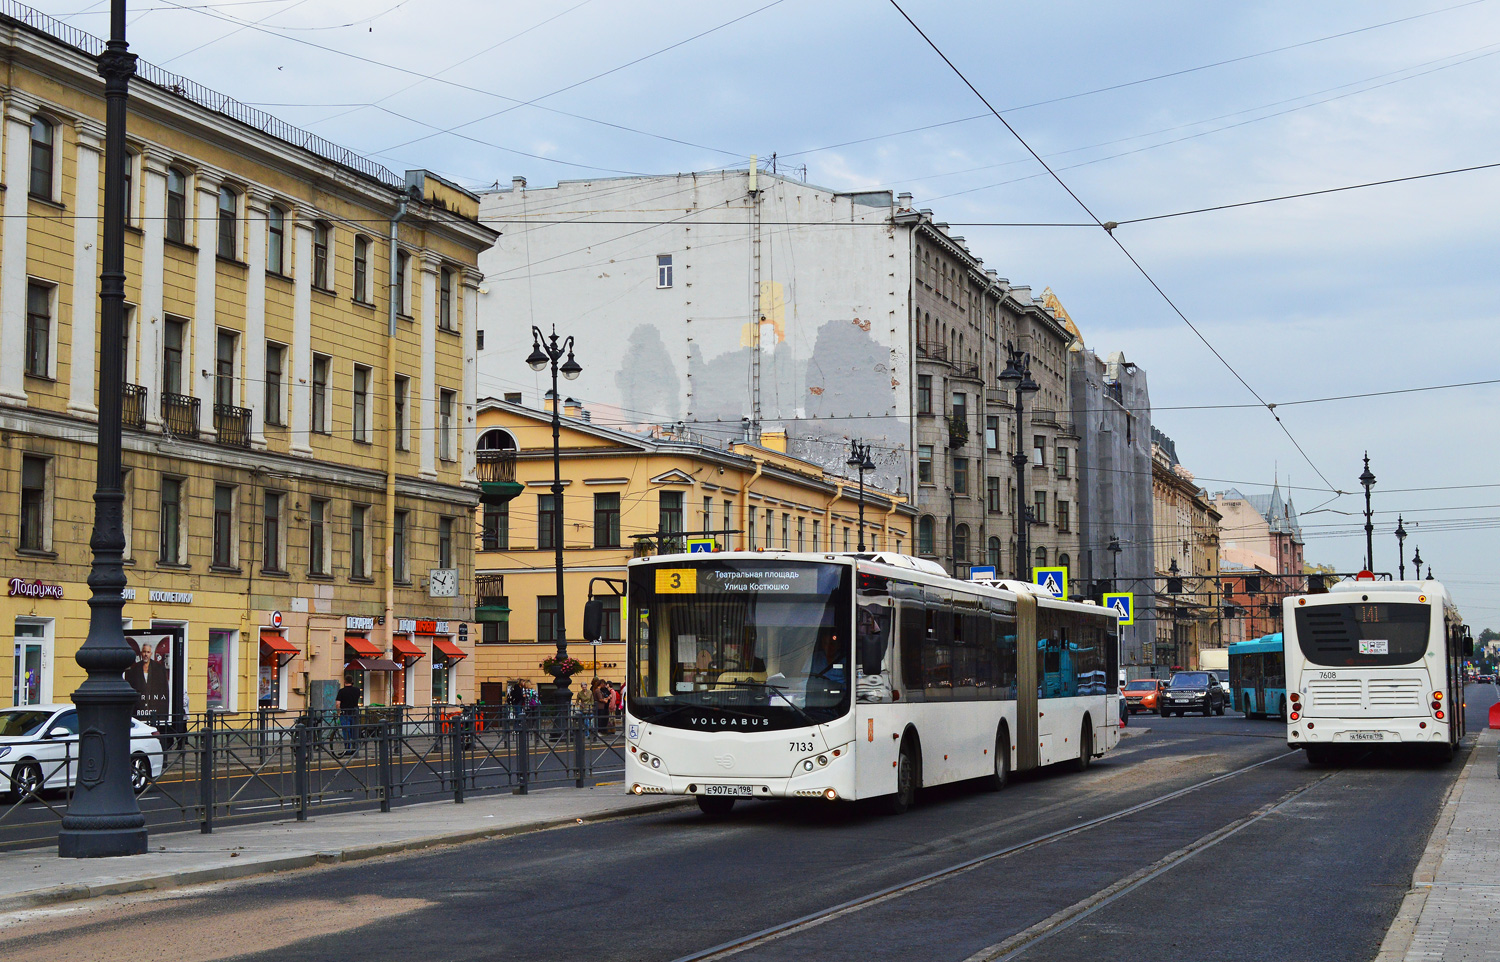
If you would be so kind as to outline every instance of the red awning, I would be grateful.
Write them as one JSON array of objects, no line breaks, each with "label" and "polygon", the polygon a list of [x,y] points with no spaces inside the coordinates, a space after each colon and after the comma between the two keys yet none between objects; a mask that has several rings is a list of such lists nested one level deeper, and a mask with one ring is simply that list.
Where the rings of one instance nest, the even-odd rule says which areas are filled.
[{"label": "red awning", "polygon": [[402,671],[402,666],[391,660],[382,658],[355,658],[346,663],[346,670],[351,669],[370,671],[397,672]]},{"label": "red awning", "polygon": [[279,664],[284,665],[301,653],[300,647],[290,642],[278,632],[269,630],[262,630],[260,636],[262,654],[271,654],[277,657]]},{"label": "red awning", "polygon": [[384,655],[380,648],[363,636],[357,635],[346,635],[345,640],[346,646],[353,650],[358,658],[380,658]]},{"label": "red awning", "polygon": [[396,636],[393,640],[393,652],[398,656],[414,660],[419,659],[426,654],[423,650],[404,636]]},{"label": "red awning", "polygon": [[442,652],[451,660],[461,660],[467,657],[467,653],[445,637],[438,636],[434,636],[433,641],[434,650]]}]

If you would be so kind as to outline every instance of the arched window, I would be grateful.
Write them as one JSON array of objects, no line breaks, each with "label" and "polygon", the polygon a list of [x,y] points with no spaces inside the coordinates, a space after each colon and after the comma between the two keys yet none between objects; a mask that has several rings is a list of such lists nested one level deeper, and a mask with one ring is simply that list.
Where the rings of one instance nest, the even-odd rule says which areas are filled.
[{"label": "arched window", "polygon": [[998,572],[1001,565],[1001,540],[997,537],[992,537],[988,539],[987,548],[987,564],[995,568]]},{"label": "arched window", "polygon": [[495,428],[487,430],[477,439],[477,450],[517,450],[517,445],[513,436],[507,430]]},{"label": "arched window", "polygon": [[953,541],[953,553],[955,563],[964,564],[968,563],[969,551],[969,527],[965,524],[959,524],[954,528]]},{"label": "arched window", "polygon": [[30,182],[29,190],[32,195],[47,200],[53,200],[53,177],[55,153],[55,126],[43,117],[37,116],[32,119],[31,130]]},{"label": "arched window", "polygon": [[1057,557],[1057,567],[1066,569],[1070,580],[1072,576],[1070,560],[1070,556],[1066,553],[1060,553]]},{"label": "arched window", "polygon": [[165,227],[165,235],[167,239],[179,243],[185,243],[187,174],[174,166],[167,171],[167,205]]},{"label": "arched window", "polygon": [[1037,567],[1045,567],[1047,563],[1047,548],[1039,546],[1035,551],[1035,562]]},{"label": "arched window", "polygon": [[919,519],[918,528],[918,555],[935,555],[934,536],[934,519],[930,516],[923,516]]},{"label": "arched window", "polygon": [[268,231],[267,271],[277,274],[284,274],[285,256],[285,211],[274,205],[269,207],[267,215]]},{"label": "arched window", "polygon": [[236,257],[238,196],[234,190],[226,186],[221,186],[218,196],[218,212],[217,255],[231,260]]},{"label": "arched window", "polygon": [[354,242],[354,259],[353,266],[354,274],[352,295],[355,300],[367,303],[372,301],[368,287],[369,238],[357,236]]}]

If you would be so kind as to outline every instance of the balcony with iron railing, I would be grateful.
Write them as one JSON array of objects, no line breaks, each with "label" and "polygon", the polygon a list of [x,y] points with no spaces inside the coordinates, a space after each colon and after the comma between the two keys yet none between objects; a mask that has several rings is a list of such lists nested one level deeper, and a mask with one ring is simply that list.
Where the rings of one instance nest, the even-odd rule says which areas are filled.
[{"label": "balcony with iron railing", "polygon": [[200,402],[198,398],[177,394],[164,392],[161,396],[162,430],[165,436],[184,439],[196,439],[198,435],[198,421]]},{"label": "balcony with iron railing", "polygon": [[496,574],[475,575],[475,621],[482,623],[507,623],[510,609],[506,603],[504,575]]},{"label": "balcony with iron railing", "polygon": [[916,346],[917,357],[924,359],[947,362],[949,358],[948,346],[939,342],[918,342]]},{"label": "balcony with iron railing", "polygon": [[250,409],[224,404],[215,404],[213,409],[216,440],[219,444],[244,448],[251,447],[251,425],[252,413]]},{"label": "balcony with iron railing", "polygon": [[146,422],[146,414],[148,398],[148,391],[144,386],[127,383],[123,385],[121,404],[121,416],[122,426],[137,429],[144,429]]},{"label": "balcony with iron railing", "polygon": [[486,504],[503,504],[512,500],[524,490],[524,486],[515,481],[516,450],[482,449],[476,452],[475,472],[481,489],[481,501]]}]

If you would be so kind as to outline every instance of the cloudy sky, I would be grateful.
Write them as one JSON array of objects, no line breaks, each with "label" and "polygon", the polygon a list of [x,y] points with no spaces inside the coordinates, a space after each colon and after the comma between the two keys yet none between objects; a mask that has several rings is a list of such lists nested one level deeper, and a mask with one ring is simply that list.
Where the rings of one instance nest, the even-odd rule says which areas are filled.
[{"label": "cloudy sky", "polygon": [[[133,0],[130,42],[140,56],[400,169],[425,166],[476,188],[524,175],[534,187],[570,178],[743,166],[752,152],[830,188],[908,189],[1006,278],[1057,292],[1096,351],[1122,350],[1149,372],[1155,420],[1206,488],[1255,492],[1279,478],[1303,513],[1308,559],[1355,571],[1363,558],[1359,457],[1367,448],[1376,477],[1377,569],[1394,571],[1396,514],[1476,626],[1500,626],[1498,383],[1299,405],[1290,402],[1500,379],[1496,252],[1500,167],[1118,227],[1115,235],[1224,359],[1221,363],[1100,228],[976,225],[1078,223],[1090,219],[886,0],[653,0],[531,0]],[[1500,0],[1359,0],[1241,3],[900,0],[908,14],[1101,221],[1120,221],[1500,162]],[[108,2],[36,0],[36,7],[102,36]],[[1286,433],[1239,378],[1276,407]]]}]

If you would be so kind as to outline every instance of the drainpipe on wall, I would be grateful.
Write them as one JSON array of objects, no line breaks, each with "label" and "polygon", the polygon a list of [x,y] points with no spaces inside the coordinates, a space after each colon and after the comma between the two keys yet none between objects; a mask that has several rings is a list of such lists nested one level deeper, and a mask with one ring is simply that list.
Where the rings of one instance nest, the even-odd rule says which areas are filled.
[{"label": "drainpipe on wall", "polygon": [[763,474],[764,461],[752,456],[751,459],[756,466],[754,473],[743,486],[741,493],[741,525],[742,529],[740,550],[748,551],[751,532],[748,519],[749,495],[754,482]]},{"label": "drainpipe on wall", "polygon": [[[827,507],[828,544],[832,545],[834,541],[834,508],[842,498],[846,482],[841,480],[835,482],[835,492]],[[820,551],[825,550],[819,546]]]},{"label": "drainpipe on wall", "polygon": [[[387,648],[392,645],[396,627],[394,615],[394,543],[393,539],[396,496],[396,461],[398,437],[393,415],[396,401],[396,376],[397,342],[400,287],[398,280],[398,226],[407,214],[408,198],[402,197],[389,226],[388,301],[388,335],[386,357],[387,386],[386,395],[387,412],[385,517],[386,537],[386,560],[384,576],[384,605]],[[394,693],[388,694],[388,701],[394,703]]]},{"label": "drainpipe on wall", "polygon": [[898,504],[894,496],[888,496],[888,502],[889,506],[884,521],[884,530],[886,549],[884,550],[895,551],[891,544],[892,538],[892,518],[895,514],[897,510]]}]

